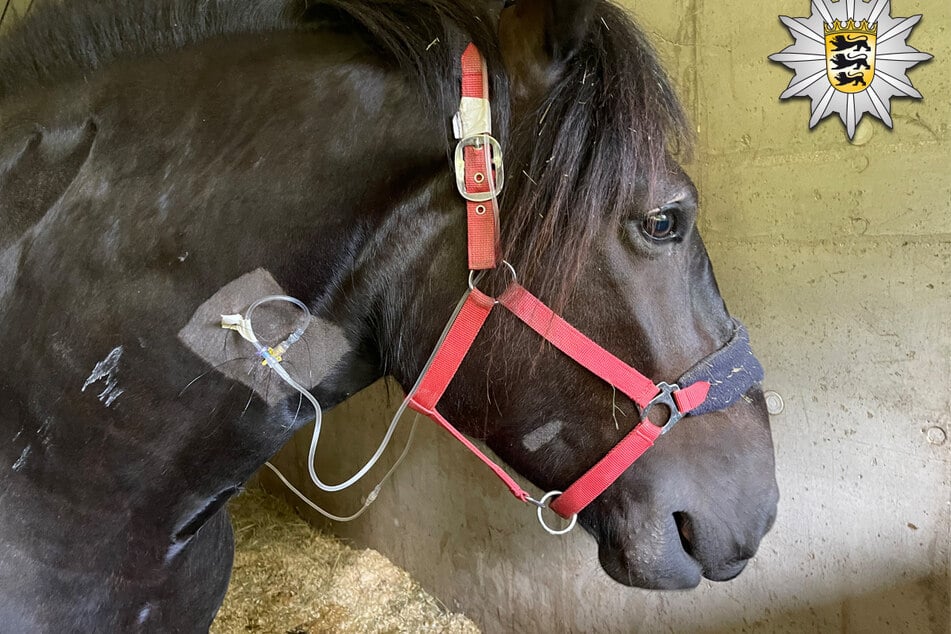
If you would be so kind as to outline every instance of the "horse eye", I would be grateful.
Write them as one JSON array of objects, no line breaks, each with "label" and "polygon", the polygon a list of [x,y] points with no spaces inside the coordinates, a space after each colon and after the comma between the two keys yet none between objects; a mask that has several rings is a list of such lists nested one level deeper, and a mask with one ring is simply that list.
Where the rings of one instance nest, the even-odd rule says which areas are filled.
[{"label": "horse eye", "polygon": [[675,217],[672,212],[663,209],[651,213],[645,219],[643,223],[643,230],[646,235],[653,240],[662,241],[676,237],[676,224]]}]

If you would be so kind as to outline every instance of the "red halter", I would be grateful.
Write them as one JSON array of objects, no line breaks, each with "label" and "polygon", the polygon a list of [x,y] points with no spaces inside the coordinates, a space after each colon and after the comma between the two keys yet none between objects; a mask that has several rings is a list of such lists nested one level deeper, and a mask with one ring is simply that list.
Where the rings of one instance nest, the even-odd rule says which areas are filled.
[{"label": "red halter", "polygon": [[[409,406],[438,423],[492,469],[518,499],[539,506],[539,517],[548,499],[557,496],[550,508],[563,517],[572,519],[615,481],[665,433],[685,415],[705,402],[711,383],[707,380],[696,380],[685,388],[652,381],[613,355],[573,327],[514,280],[497,300],[470,286],[470,291],[417,389],[410,397]],[[634,401],[641,408],[641,422],[603,458],[563,492],[551,491],[540,501],[532,499],[503,469],[484,454],[439,413],[437,405],[495,305],[501,305],[562,352]],[[486,65],[476,47],[470,44],[462,57],[462,104],[453,124],[460,142],[456,154],[457,181],[461,195],[467,200],[469,266],[472,272],[496,268],[500,260],[497,196],[503,185],[502,156],[498,142],[492,137]],[[661,403],[671,411],[668,421],[661,428],[648,420],[649,409]],[[737,345],[748,344],[744,331],[738,326]],[[734,397],[717,403],[717,410],[729,405]],[[757,374],[754,367],[748,374],[755,380]],[[712,369],[717,365],[708,359],[705,364]],[[736,354],[732,341],[727,347]]]},{"label": "red halter", "polygon": [[[410,400],[409,406],[432,419],[445,429],[490,467],[518,499],[527,502],[534,501],[505,471],[490,459],[445,419],[437,410],[438,403],[496,304],[500,304],[564,353],[632,399],[642,410],[642,422],[613,448],[606,456],[573,484],[551,504],[551,508],[562,517],[570,518],[596,498],[685,414],[701,404],[707,395],[709,383],[700,381],[684,389],[654,383],[578,331],[517,283],[513,282],[497,301],[475,288],[470,292],[428,370]],[[667,404],[672,414],[664,427],[657,427],[646,418],[650,408],[658,404]]]}]

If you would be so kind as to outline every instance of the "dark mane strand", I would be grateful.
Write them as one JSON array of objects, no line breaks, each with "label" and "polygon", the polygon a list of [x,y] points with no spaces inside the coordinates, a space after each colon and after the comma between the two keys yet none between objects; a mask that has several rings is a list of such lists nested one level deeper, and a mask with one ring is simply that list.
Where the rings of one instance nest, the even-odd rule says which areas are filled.
[{"label": "dark mane strand", "polygon": [[17,19],[0,39],[0,99],[34,86],[46,86],[88,75],[119,59],[159,54],[221,36],[326,28],[331,22],[338,28],[360,28],[366,31],[383,56],[422,78],[428,93],[434,97],[453,93],[450,88],[458,83],[457,55],[468,41],[475,41],[498,69],[497,41],[485,1],[417,0],[413,2],[396,0],[256,0],[245,2],[238,0],[46,0],[37,2],[28,15]]},{"label": "dark mane strand", "polygon": [[[305,20],[347,17],[353,24],[367,33],[369,41],[380,51],[380,56],[417,77],[434,114],[445,127],[448,139],[452,139],[451,119],[459,105],[461,76],[460,55],[470,42],[475,43],[488,62],[493,100],[493,115],[496,135],[503,143],[507,140],[510,116],[508,82],[504,72],[496,29],[498,15],[490,7],[501,8],[501,2],[468,0],[297,0],[297,4],[302,7]],[[447,145],[447,156],[451,156],[454,146]]]}]

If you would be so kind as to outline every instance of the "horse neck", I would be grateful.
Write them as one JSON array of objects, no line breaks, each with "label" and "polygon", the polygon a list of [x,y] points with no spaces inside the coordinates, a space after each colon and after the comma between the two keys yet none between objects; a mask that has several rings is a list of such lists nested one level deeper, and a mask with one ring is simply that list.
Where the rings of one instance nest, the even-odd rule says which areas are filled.
[{"label": "horse neck", "polygon": [[[62,197],[17,238],[18,263],[0,320],[3,348],[32,354],[4,368],[0,381],[19,392],[7,395],[17,405],[0,414],[4,431],[18,438],[2,455],[19,469],[0,473],[0,489],[14,480],[26,495],[54,496],[88,516],[98,510],[123,517],[143,531],[143,516],[164,518],[146,530],[160,540],[195,529],[307,420],[292,398],[270,407],[182,346],[180,333],[208,298],[249,272],[265,269],[284,292],[314,305],[318,317],[344,332],[353,350],[312,391],[327,408],[382,374],[372,327],[374,307],[401,276],[401,260],[422,261],[444,222],[426,210],[434,188],[445,190],[449,178],[443,130],[423,114],[412,81],[377,64],[355,41],[325,41],[311,34],[288,34],[214,43],[103,72],[67,107],[29,119],[49,130],[78,129],[94,119],[97,136]],[[79,390],[115,350],[122,350],[116,377],[123,392],[110,405],[95,396],[109,384],[96,380],[86,392]],[[36,319],[44,306],[60,305],[69,322]],[[185,77],[177,69],[196,69]]]}]

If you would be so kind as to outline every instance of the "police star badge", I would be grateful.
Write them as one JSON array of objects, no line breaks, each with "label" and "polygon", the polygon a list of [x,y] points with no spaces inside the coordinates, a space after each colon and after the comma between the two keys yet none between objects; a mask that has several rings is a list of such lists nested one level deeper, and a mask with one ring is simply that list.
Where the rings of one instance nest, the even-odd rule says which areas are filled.
[{"label": "police star badge", "polygon": [[859,122],[866,113],[878,118],[891,128],[893,123],[890,111],[891,97],[923,98],[921,93],[913,87],[906,73],[912,67],[933,57],[907,45],[906,41],[922,16],[891,18],[890,0],[812,0],[812,15],[806,18],[779,17],[795,40],[794,44],[768,58],[795,70],[795,75],[780,98],[809,97],[812,103],[811,129],[831,113],[837,113],[845,125],[849,138],[853,138]]}]

